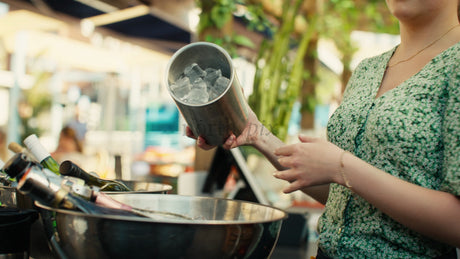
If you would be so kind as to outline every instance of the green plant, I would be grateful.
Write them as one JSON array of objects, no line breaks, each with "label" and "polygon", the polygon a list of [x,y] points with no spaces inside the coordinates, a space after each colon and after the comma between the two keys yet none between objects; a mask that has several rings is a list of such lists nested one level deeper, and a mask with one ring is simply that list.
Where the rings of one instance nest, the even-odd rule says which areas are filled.
[{"label": "green plant", "polygon": [[198,27],[198,32],[202,40],[214,43],[222,47],[233,57],[238,57],[238,47],[243,46],[254,49],[256,48],[252,40],[244,35],[235,33],[233,28],[226,29],[225,27],[228,26],[232,27],[235,12],[237,12],[238,6],[243,6],[246,11],[245,15],[248,29],[261,31],[266,28],[271,28],[271,24],[266,17],[260,4],[250,4],[243,0],[238,1],[226,0],[200,0],[202,1],[197,1],[198,5],[202,10]]},{"label": "green plant", "polygon": [[299,95],[303,80],[309,75],[304,72],[303,61],[307,48],[315,29],[316,18],[311,21],[307,30],[302,36],[300,40],[293,39],[292,36],[294,29],[295,20],[303,1],[296,0],[294,4],[289,1],[285,1],[283,5],[283,13],[281,19],[281,25],[275,33],[273,40],[268,39],[263,42],[259,52],[259,56],[256,63],[256,72],[254,82],[254,88],[253,92],[249,98],[249,104],[258,116],[259,120],[267,126],[277,136],[283,140],[287,137],[287,131],[293,105],[295,101],[299,99]]},{"label": "green plant", "polygon": [[22,100],[18,103],[19,117],[21,122],[20,129],[20,138],[21,140],[32,134],[42,135],[41,134],[45,129],[41,128],[38,122],[39,117],[43,114],[48,112],[51,107],[52,97],[47,88],[49,81],[51,77],[51,73],[39,71],[34,73],[35,79],[35,83],[30,89],[22,91]]},{"label": "green plant", "polygon": [[351,65],[352,59],[358,48],[356,43],[351,38],[351,31],[358,30],[389,33],[394,34],[398,34],[398,22],[388,11],[385,2],[377,0],[364,1],[346,0],[331,0],[324,2],[324,13],[322,16],[322,22],[320,25],[323,38],[328,38],[332,40],[341,54],[341,59],[343,66],[343,71],[341,76],[342,86],[342,92],[344,89],[352,72]]}]

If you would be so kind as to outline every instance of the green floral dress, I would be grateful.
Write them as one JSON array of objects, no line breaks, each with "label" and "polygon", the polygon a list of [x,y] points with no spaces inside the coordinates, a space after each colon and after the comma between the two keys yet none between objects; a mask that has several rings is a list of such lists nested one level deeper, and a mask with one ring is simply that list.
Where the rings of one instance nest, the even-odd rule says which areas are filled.
[{"label": "green floral dress", "polygon": [[[344,149],[349,151],[370,164],[388,173],[412,183],[431,189],[445,191],[459,196],[460,190],[460,42],[434,57],[423,69],[400,85],[377,98],[375,97],[382,80],[387,63],[394,52],[395,48],[379,56],[365,60],[356,68],[345,91],[342,103],[330,118],[327,128],[329,140]],[[343,186],[332,184],[328,201],[325,210],[319,221],[319,247],[328,255],[335,258],[431,258],[447,253],[452,247],[421,235],[398,223],[366,201]]]}]

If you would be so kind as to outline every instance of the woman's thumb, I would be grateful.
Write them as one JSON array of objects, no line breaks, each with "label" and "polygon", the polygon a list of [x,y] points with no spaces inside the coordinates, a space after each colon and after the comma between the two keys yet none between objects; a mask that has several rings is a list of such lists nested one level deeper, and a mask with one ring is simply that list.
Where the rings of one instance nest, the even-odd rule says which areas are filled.
[{"label": "woman's thumb", "polygon": [[298,137],[301,142],[306,143],[316,142],[320,139],[317,138],[304,135],[299,135]]}]

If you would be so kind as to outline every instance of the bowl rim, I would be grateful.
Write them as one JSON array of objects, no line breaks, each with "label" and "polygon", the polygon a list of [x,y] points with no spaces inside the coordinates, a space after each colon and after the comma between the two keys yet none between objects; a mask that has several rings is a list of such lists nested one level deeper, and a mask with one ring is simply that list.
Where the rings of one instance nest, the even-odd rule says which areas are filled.
[{"label": "bowl rim", "polygon": [[[198,199],[202,199],[235,203],[242,204],[249,204],[247,205],[262,207],[273,211],[272,213],[277,215],[270,219],[260,219],[238,220],[218,220],[194,218],[190,219],[174,218],[166,218],[156,219],[131,216],[117,215],[94,215],[72,210],[51,207],[43,204],[37,201],[33,202],[36,206],[44,210],[79,217],[97,218],[111,220],[132,221],[141,222],[175,224],[205,225],[232,225],[255,224],[267,223],[271,222],[282,221],[288,217],[288,213],[282,209],[269,205],[262,204],[250,201],[239,200],[224,198],[213,197],[172,194],[144,193],[134,194],[137,195],[145,195],[166,197],[166,199],[187,199],[191,200]],[[125,193],[128,195],[133,195],[133,193]],[[115,194],[116,196],[121,194]],[[42,213],[41,209],[39,213]],[[167,210],[162,212],[168,212]]]},{"label": "bowl rim", "polygon": [[120,180],[116,180],[126,184],[127,183],[139,183],[143,184],[143,183],[151,185],[159,188],[156,190],[152,190],[132,191],[122,191],[124,192],[116,191],[101,191],[103,192],[110,195],[115,194],[123,194],[142,193],[158,193],[162,192],[165,193],[173,190],[173,186],[169,184],[168,184],[153,182],[138,180]]}]

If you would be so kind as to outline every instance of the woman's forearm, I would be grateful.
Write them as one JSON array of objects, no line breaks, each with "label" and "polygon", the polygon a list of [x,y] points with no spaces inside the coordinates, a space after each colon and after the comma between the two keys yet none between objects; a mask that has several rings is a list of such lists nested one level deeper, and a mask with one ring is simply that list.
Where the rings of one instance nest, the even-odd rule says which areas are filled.
[{"label": "woman's forearm", "polygon": [[383,212],[402,224],[420,233],[430,237],[460,248],[460,199],[449,193],[428,189],[402,180],[372,166],[360,159],[347,153],[344,158],[344,173],[351,185],[351,189],[356,193],[378,208]]},{"label": "woman's forearm", "polygon": [[285,145],[282,141],[275,136],[269,131],[265,128],[260,131],[260,134],[256,142],[251,145],[255,148],[266,157],[273,166],[278,170],[284,170],[288,168],[283,167],[278,161],[278,156],[275,155],[273,151],[277,148],[282,146]]}]

